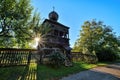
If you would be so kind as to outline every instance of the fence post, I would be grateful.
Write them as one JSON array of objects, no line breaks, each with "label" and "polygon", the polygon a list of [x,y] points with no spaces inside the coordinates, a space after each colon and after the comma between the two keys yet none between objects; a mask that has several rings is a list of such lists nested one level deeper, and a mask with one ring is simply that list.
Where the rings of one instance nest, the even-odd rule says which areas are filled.
[{"label": "fence post", "polygon": [[29,51],[28,60],[27,64],[29,65],[30,64],[31,56],[31,51]]}]

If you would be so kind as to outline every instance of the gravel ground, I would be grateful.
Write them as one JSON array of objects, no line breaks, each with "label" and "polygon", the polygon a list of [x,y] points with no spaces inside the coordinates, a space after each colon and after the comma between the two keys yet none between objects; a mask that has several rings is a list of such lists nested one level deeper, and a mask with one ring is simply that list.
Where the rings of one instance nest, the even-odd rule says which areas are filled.
[{"label": "gravel ground", "polygon": [[85,71],[80,72],[76,74],[71,75],[67,77],[63,77],[63,78],[59,80],[120,80],[120,63],[115,63],[117,64],[113,64],[106,66],[102,67],[98,67]]}]

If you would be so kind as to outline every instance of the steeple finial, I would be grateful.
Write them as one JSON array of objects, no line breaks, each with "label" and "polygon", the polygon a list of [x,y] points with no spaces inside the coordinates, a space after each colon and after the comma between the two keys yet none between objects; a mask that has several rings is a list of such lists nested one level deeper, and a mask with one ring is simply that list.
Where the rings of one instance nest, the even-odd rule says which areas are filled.
[{"label": "steeple finial", "polygon": [[53,5],[53,10],[54,12],[55,8]]}]

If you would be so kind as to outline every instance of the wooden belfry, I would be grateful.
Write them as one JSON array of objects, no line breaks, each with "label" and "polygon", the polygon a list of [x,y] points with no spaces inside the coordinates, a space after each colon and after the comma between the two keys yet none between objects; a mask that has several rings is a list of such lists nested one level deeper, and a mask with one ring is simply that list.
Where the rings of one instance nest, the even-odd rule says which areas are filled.
[{"label": "wooden belfry", "polygon": [[46,37],[47,38],[46,43],[48,43],[44,46],[47,48],[58,48],[64,53],[66,53],[70,51],[71,49],[69,46],[69,27],[66,26],[58,22],[58,20],[59,16],[57,12],[54,11],[54,7],[53,6],[53,11],[49,13],[48,17],[50,18],[44,20],[43,22],[43,26],[45,24],[50,25],[48,26],[52,29],[51,30]]}]

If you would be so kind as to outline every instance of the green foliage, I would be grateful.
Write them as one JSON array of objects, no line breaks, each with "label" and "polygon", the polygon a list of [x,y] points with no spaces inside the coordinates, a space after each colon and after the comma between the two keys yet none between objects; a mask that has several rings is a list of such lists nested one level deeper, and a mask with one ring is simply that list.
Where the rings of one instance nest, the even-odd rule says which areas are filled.
[{"label": "green foliage", "polygon": [[32,12],[33,8],[30,3],[30,0],[11,0],[13,1],[9,0],[0,0],[0,47],[3,48],[3,47],[6,48],[10,48],[14,47],[21,48],[31,48],[33,47],[28,44],[30,43],[34,43],[34,41],[33,41],[35,37],[39,37],[40,38],[41,36],[42,40],[43,41],[45,40],[43,39],[47,33],[48,32],[51,30],[47,27],[49,25],[41,25],[41,22],[39,13],[35,12],[32,16]]},{"label": "green foliage", "polygon": [[32,14],[31,16],[33,8],[30,3],[30,0],[11,0],[13,1],[9,0],[0,0],[0,40],[1,44],[0,42],[0,47],[4,47],[9,48],[13,47],[22,48],[32,48],[29,45],[30,42],[34,42],[31,40],[35,40],[34,39],[37,35],[37,34],[41,32],[39,29],[41,27],[39,13],[35,12],[33,16]]},{"label": "green foliage", "polygon": [[52,53],[51,53],[49,57],[50,61],[50,64],[54,67],[59,67],[63,65],[61,64],[63,64],[65,60],[65,56],[60,52],[54,52]]},{"label": "green foliage", "polygon": [[97,53],[96,54],[100,62],[101,61],[113,61],[117,59],[117,54],[112,51],[111,49],[107,48],[105,49],[104,49],[100,51]]},{"label": "green foliage", "polygon": [[78,51],[82,52],[86,49],[87,50],[91,53],[93,52],[95,48],[98,43],[98,39],[99,41],[102,35],[103,30],[102,27],[102,25],[103,27],[102,22],[97,22],[99,23],[95,22],[95,20],[92,21],[90,22],[91,21],[87,21],[83,24],[82,29],[81,31],[80,29],[80,36],[77,40],[74,46],[74,48],[78,48]]},{"label": "green foliage", "polygon": [[[119,52],[120,40],[118,37],[117,38],[114,32],[113,34],[111,27],[109,26],[104,25],[101,21],[97,22],[94,20],[90,21],[87,21],[83,24],[82,29],[81,31],[80,29],[80,35],[78,39],[76,41],[74,46],[73,51],[81,52],[85,54],[87,53],[88,55],[88,53],[91,54],[96,55],[96,53],[100,53],[99,55],[97,54],[97,56],[102,56],[101,57],[101,59],[103,54],[107,55],[105,60],[109,59],[107,58],[108,54],[112,59],[113,60],[114,58],[114,61],[116,57],[112,58],[111,55],[114,55],[112,56],[117,55],[115,54]],[[98,60],[101,60],[100,57],[98,57]],[[110,50],[109,52],[108,50],[109,48]],[[107,50],[107,53],[106,51]],[[104,57],[105,59],[105,56]]]},{"label": "green foliage", "polygon": [[[20,47],[25,47],[23,46],[27,43],[24,42],[29,40],[27,39],[29,36],[30,31],[29,30],[29,26],[31,15],[31,13],[33,9],[31,5],[30,4],[30,0],[11,0],[13,1],[9,0],[0,0],[0,33],[1,39],[0,37],[0,42],[2,42],[1,46],[0,47],[12,47],[17,45],[16,43],[21,44],[23,45],[18,45],[19,48]],[[6,37],[8,41],[6,42],[5,38],[6,40]],[[12,46],[8,46],[9,45],[10,45]],[[12,45],[11,44],[12,42]]]}]

